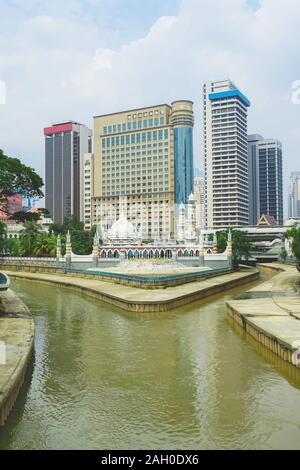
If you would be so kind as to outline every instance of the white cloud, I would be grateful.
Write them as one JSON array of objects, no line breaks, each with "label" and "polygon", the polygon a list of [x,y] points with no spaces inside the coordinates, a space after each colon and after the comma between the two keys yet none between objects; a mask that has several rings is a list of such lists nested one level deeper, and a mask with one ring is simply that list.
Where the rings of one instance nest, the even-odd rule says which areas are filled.
[{"label": "white cloud", "polygon": [[[300,1],[294,0],[261,0],[261,7],[255,10],[248,8],[246,0],[182,0],[178,16],[161,16],[144,36],[130,42],[125,42],[117,48],[108,46],[110,37],[115,37],[116,31],[102,28],[84,16],[83,2],[77,0],[69,15],[58,16],[59,8],[36,16],[14,20],[14,28],[4,29],[0,33],[0,79],[7,82],[7,104],[0,107],[0,146],[11,153],[20,153],[26,161],[43,171],[43,143],[42,128],[52,122],[71,118],[92,125],[92,116],[125,108],[148,105],[157,102],[168,102],[180,98],[194,99],[196,115],[195,138],[195,152],[198,163],[202,153],[201,126],[202,84],[207,79],[231,77],[253,103],[249,113],[249,132],[257,132],[269,137],[275,137],[283,140],[286,172],[300,168],[298,153],[300,136],[298,127],[300,107],[292,104],[292,81],[300,79],[299,56],[296,41],[300,16]],[[7,18],[7,24],[12,25],[12,18]],[[43,2],[36,0],[35,4],[40,6]]]},{"label": "white cloud", "polygon": [[112,63],[115,52],[113,50],[107,49],[97,49],[95,55],[92,60],[92,70],[95,71],[99,70],[112,69]]}]

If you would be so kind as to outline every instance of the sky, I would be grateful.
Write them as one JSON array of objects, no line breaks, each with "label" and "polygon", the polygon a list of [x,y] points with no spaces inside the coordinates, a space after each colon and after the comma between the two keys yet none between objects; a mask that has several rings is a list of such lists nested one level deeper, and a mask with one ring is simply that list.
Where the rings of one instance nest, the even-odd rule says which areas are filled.
[{"label": "sky", "polygon": [[300,146],[300,93],[294,95],[300,88],[300,57],[298,44],[300,17],[300,0],[50,0],[0,0],[0,80],[6,84],[6,103],[0,105],[0,146],[6,154],[19,157],[44,176],[44,147],[43,128],[56,122],[73,120],[93,127],[93,116],[131,108],[170,102],[179,99],[194,100],[195,118],[194,141],[195,167],[203,168],[202,119],[202,85],[207,80],[230,78],[251,101],[248,123],[248,134],[258,133],[267,138],[276,138],[282,141],[283,147],[285,190],[290,172],[300,170],[299,150]]}]

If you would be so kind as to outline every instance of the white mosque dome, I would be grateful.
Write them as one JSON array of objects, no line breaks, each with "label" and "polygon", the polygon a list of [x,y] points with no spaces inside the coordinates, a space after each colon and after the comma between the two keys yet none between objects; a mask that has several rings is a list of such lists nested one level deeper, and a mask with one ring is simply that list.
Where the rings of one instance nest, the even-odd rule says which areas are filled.
[{"label": "white mosque dome", "polygon": [[114,239],[130,239],[137,238],[133,225],[127,220],[124,214],[121,214],[119,219],[115,222],[113,224],[110,230],[109,234],[109,238]]}]

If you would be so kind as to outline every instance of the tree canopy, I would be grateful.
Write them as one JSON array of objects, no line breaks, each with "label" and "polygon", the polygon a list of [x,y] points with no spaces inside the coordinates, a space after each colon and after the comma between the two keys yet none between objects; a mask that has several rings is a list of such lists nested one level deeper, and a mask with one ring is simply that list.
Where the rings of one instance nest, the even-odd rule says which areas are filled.
[{"label": "tree canopy", "polygon": [[[237,267],[239,263],[243,260],[247,260],[250,256],[251,244],[246,233],[242,231],[237,229],[232,229],[232,240],[233,260],[233,264]],[[227,244],[228,236],[228,230],[217,232],[217,236],[218,252],[224,252],[226,248]]]},{"label": "tree canopy", "polygon": [[8,197],[17,194],[26,194],[27,197],[37,197],[42,198],[44,195],[42,191],[43,183],[43,179],[38,175],[34,169],[21,163],[19,159],[6,156],[0,148],[0,196],[1,210],[7,213],[6,204]]},{"label": "tree canopy", "polygon": [[43,197],[42,187],[43,185],[43,179],[38,175],[34,169],[23,164],[19,159],[6,156],[0,148],[0,197],[6,197],[11,196],[17,193],[24,192],[29,197]]},{"label": "tree canopy", "polygon": [[290,229],[286,231],[285,236],[286,239],[290,239],[292,240],[291,247],[293,254],[299,263],[300,261],[300,228],[296,226],[295,226]]},{"label": "tree canopy", "polygon": [[15,213],[11,216],[11,219],[19,223],[24,223],[27,221],[32,222],[36,222],[40,220],[42,216],[46,216],[44,217],[50,216],[48,209],[40,208],[35,212],[29,212],[19,211]]},{"label": "tree canopy", "polygon": [[52,224],[49,229],[49,234],[60,235],[66,235],[68,231],[70,231],[72,242],[72,248],[74,253],[81,255],[90,254],[92,250],[93,242],[93,238],[95,233],[96,227],[93,227],[91,231],[84,231],[84,224],[78,220],[77,216],[73,216],[69,217],[66,217],[63,224]]}]

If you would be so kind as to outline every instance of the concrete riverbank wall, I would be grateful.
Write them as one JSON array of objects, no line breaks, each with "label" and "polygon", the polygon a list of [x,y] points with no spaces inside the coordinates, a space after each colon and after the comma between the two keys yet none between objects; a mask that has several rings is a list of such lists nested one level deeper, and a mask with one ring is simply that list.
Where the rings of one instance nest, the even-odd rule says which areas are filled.
[{"label": "concrete riverbank wall", "polygon": [[76,277],[53,274],[16,271],[7,271],[7,274],[12,278],[26,279],[38,283],[55,284],[55,285],[70,289],[116,306],[128,311],[139,312],[161,312],[170,310],[176,308],[221,292],[234,287],[257,280],[259,277],[259,271],[253,268],[245,268],[237,272],[232,272],[172,287],[166,287],[165,289],[147,290],[136,287],[121,285],[102,281],[97,278]]},{"label": "concrete riverbank wall", "polygon": [[34,322],[27,307],[10,289],[4,292],[0,292],[0,426],[4,425],[11,411],[18,396],[26,375],[27,369],[30,363],[32,356],[34,344],[34,335],[35,331]]},{"label": "concrete riverbank wall", "polygon": [[232,271],[227,267],[210,269],[190,268],[187,267],[178,271],[175,270],[166,272],[157,272],[154,270],[150,275],[132,272],[127,274],[124,272],[115,272],[113,267],[111,271],[99,271],[74,269],[66,271],[56,266],[46,266],[34,264],[1,264],[0,260],[0,268],[4,271],[17,271],[33,273],[39,273],[56,274],[60,276],[75,277],[91,279],[118,284],[135,287],[142,289],[165,289],[166,287],[177,286],[187,283],[214,277]]},{"label": "concrete riverbank wall", "polygon": [[266,282],[248,291],[243,298],[227,302],[227,311],[229,318],[238,324],[248,334],[258,342],[285,361],[300,369],[300,296],[299,292],[300,286],[300,277],[295,267],[281,264],[259,265],[259,267],[262,272],[277,274]]}]

